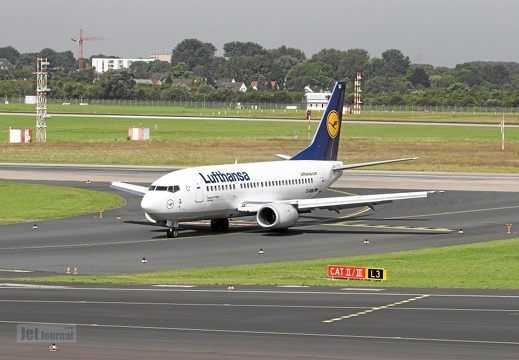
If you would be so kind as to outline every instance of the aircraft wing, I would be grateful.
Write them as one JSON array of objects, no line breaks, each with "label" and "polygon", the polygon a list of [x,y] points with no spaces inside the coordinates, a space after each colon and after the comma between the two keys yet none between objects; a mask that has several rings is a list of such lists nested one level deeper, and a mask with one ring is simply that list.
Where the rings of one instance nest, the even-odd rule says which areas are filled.
[{"label": "aircraft wing", "polygon": [[379,204],[390,203],[394,201],[418,198],[424,198],[436,191],[422,191],[418,192],[392,193],[384,194],[362,195],[323,198],[303,199],[289,202],[290,204],[297,208],[301,212],[306,210],[321,209],[338,210],[347,208],[363,206],[368,206],[374,209],[374,206]]},{"label": "aircraft wing", "polygon": [[109,187],[119,190],[141,196],[144,196],[148,189],[147,187],[132,184],[121,182],[112,182],[111,186]]},{"label": "aircraft wing", "polygon": [[273,201],[269,202],[261,201],[248,201],[242,202],[238,208],[239,211],[253,213],[258,212],[260,208],[266,205],[278,203],[284,203],[292,205],[300,212],[304,212],[319,209],[327,209],[337,211],[341,209],[364,206],[368,206],[374,209],[375,205],[394,202],[393,201],[427,197],[429,195],[437,191],[421,191],[419,192],[391,193],[385,194],[361,195],[334,197],[306,199],[297,199],[281,201]]}]

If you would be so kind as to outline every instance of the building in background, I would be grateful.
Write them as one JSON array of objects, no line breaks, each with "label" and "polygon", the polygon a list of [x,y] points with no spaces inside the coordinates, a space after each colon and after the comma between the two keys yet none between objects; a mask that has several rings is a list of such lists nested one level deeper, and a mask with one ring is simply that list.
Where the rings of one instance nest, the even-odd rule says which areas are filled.
[{"label": "building in background", "polygon": [[128,69],[132,63],[140,61],[151,62],[155,61],[155,59],[131,59],[109,58],[92,58],[92,68],[94,68],[97,73],[103,73],[109,70]]},{"label": "building in background", "polygon": [[166,50],[164,52],[158,51],[155,52],[150,54],[150,58],[154,60],[164,61],[167,62],[171,63],[171,53]]},{"label": "building in background", "polygon": [[0,58],[0,69],[6,69],[10,70],[15,68],[15,66],[8,60],[4,58]]},{"label": "building in background", "polygon": [[316,93],[312,92],[306,92],[305,95],[307,103],[307,110],[324,110],[326,107],[329,101],[331,94],[331,92]]}]

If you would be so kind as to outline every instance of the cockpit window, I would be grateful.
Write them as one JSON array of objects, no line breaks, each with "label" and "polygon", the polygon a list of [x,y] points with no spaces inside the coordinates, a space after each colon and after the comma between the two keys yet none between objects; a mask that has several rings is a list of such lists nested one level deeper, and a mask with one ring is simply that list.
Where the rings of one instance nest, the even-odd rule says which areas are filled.
[{"label": "cockpit window", "polygon": [[151,185],[148,190],[151,191],[167,191],[173,193],[180,191],[180,187],[178,185],[168,186],[161,186]]},{"label": "cockpit window", "polygon": [[173,185],[175,186],[170,186],[168,187],[168,191],[174,193],[180,191],[180,187],[177,185]]}]

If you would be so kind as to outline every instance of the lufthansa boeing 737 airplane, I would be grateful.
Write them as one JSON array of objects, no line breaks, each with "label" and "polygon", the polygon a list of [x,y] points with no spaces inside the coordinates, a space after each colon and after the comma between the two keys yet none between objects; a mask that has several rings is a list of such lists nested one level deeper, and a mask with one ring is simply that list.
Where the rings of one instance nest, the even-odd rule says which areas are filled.
[{"label": "lufthansa boeing 737 airplane", "polygon": [[257,224],[266,229],[284,231],[297,223],[300,213],[306,213],[316,209],[327,209],[337,211],[341,209],[364,206],[370,206],[373,210],[375,205],[400,200],[427,197],[431,191],[317,198],[342,175],[343,170],[381,164],[410,160],[416,158],[406,158],[345,165],[337,159],[342,120],[345,89],[345,82],[337,82],[311,144],[294,156],[279,155],[284,161],[203,166],[183,169],[166,174],[147,187],[114,181],[110,187],[143,196],[141,206],[147,219],[154,224],[167,227],[167,237],[178,237],[179,222],[199,220],[211,220],[212,230],[226,231],[229,226],[229,219],[244,216],[256,215]]}]

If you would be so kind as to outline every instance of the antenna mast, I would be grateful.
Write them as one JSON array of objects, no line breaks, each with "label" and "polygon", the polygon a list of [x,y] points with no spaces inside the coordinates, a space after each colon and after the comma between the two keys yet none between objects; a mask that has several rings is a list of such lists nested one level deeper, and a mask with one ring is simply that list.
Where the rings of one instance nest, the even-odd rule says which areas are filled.
[{"label": "antenna mast", "polygon": [[36,115],[36,142],[46,142],[46,130],[47,126],[46,122],[47,114],[47,95],[50,90],[48,87],[47,78],[47,67],[49,63],[46,58],[37,58],[37,68],[36,73],[37,77],[36,100],[37,100]]}]

